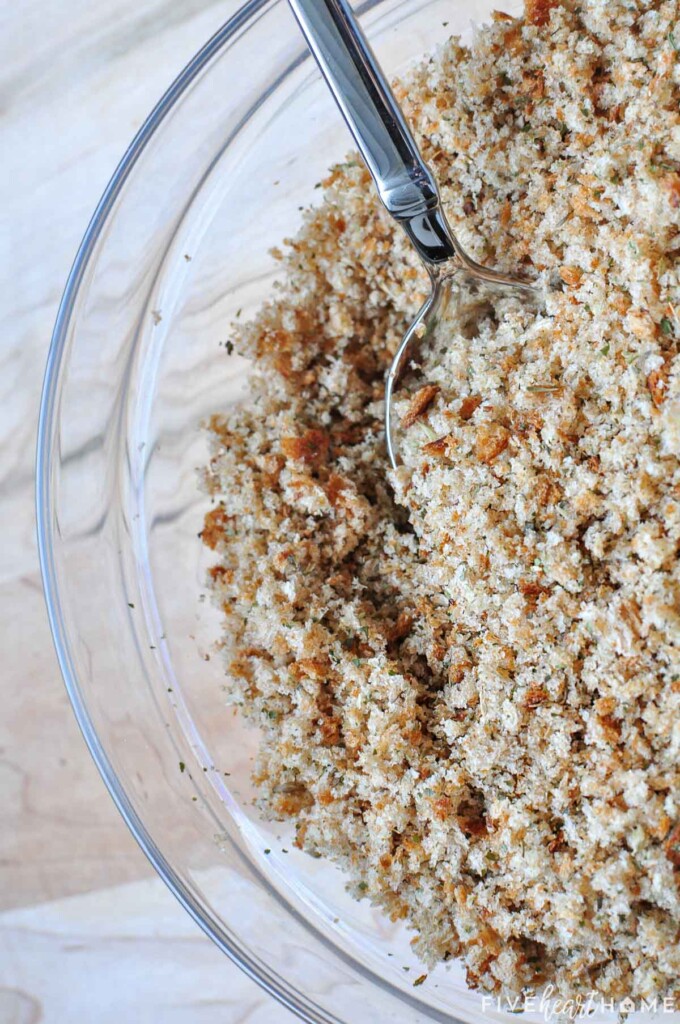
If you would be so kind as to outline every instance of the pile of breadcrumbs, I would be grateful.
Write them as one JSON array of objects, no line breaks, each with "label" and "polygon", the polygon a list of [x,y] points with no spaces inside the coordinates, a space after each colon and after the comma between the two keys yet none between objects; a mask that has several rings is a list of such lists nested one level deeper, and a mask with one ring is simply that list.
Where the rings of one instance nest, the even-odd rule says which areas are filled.
[{"label": "pile of breadcrumbs", "polygon": [[264,814],[295,820],[298,846],[346,868],[354,889],[417,930],[416,949],[427,963],[462,956],[471,986],[507,995],[551,981],[563,995],[594,989],[610,997],[674,994],[680,992],[680,358],[680,5],[678,0],[582,0],[581,6],[532,1],[522,22],[501,14],[477,32],[471,51],[454,39],[415,69],[395,91],[438,178],[450,223],[472,256],[502,270],[562,279],[541,313],[516,311],[490,318],[472,341],[452,328],[451,344],[422,357],[427,390],[402,399],[404,467],[387,474],[383,432],[383,380],[396,346],[429,289],[426,277],[406,239],[380,206],[367,173],[356,158],[331,170],[321,206],[306,212],[303,228],[281,257],[283,289],[236,338],[237,349],[254,360],[248,400],[210,423],[212,456],[204,481],[214,501],[202,537],[220,559],[210,572],[212,593],[224,612],[223,652],[231,697],[263,730],[256,776]]}]

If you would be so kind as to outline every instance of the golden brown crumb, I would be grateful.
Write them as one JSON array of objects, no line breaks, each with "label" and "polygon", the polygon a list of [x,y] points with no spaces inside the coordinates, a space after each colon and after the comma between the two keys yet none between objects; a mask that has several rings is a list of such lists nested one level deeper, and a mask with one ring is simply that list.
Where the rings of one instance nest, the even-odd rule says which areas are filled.
[{"label": "golden brown crumb", "polygon": [[444,458],[448,457],[451,448],[455,443],[455,437],[449,434],[430,442],[425,443],[422,447],[423,453],[438,458]]},{"label": "golden brown crumb", "polygon": [[669,372],[670,368],[669,363],[666,359],[661,367],[651,372],[647,378],[647,384],[654,404],[657,409],[661,408],[665,398],[668,385]]},{"label": "golden brown crumb", "polygon": [[675,867],[680,867],[680,826],[676,825],[666,842],[665,848],[667,857]]},{"label": "golden brown crumb", "polygon": [[537,26],[543,26],[549,22],[551,10],[557,6],[558,0],[525,0],[525,12],[527,21]]},{"label": "golden brown crumb", "polygon": [[664,176],[663,182],[663,186],[668,198],[671,207],[677,209],[680,205],[680,174],[677,172],[673,172]]},{"label": "golden brown crumb", "polygon": [[402,417],[402,425],[406,428],[411,427],[425,411],[434,399],[439,391],[439,386],[434,384],[426,384],[419,389],[412,397],[408,407]]},{"label": "golden brown crumb", "polygon": [[463,399],[459,408],[459,415],[461,419],[465,421],[471,418],[476,409],[482,404],[482,397],[479,395],[470,395]]},{"label": "golden brown crumb", "polygon": [[548,698],[548,692],[541,686],[531,686],[527,692],[524,699],[524,706],[528,709],[534,709],[544,703]]},{"label": "golden brown crumb", "polygon": [[[203,529],[201,535],[204,544],[213,550],[217,549],[218,543],[224,538],[224,528],[227,523],[228,518],[223,508],[219,507],[208,512],[205,517]],[[218,572],[213,571],[213,579],[220,571],[221,567],[216,567]]]},{"label": "golden brown crumb", "polygon": [[579,285],[583,276],[581,271],[579,268],[571,266],[564,266],[559,269],[560,278],[569,286],[574,287]]},{"label": "golden brown crumb", "polygon": [[314,464],[324,460],[328,452],[329,440],[328,436],[324,431],[317,429],[309,429],[300,436],[281,438],[281,451],[285,457],[294,460],[299,460],[310,464]]},{"label": "golden brown crumb", "polygon": [[509,430],[501,424],[497,423],[482,424],[477,433],[475,444],[475,453],[480,462],[491,463],[507,448],[511,436]]}]

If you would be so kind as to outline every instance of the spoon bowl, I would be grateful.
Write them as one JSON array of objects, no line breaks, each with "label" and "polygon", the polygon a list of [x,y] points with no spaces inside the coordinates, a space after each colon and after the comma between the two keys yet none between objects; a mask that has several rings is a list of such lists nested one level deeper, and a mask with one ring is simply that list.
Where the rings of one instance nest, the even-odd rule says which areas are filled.
[{"label": "spoon bowl", "polygon": [[[485,268],[466,257],[455,238],[456,258],[443,265],[430,267],[431,292],[404,336],[394,357],[387,375],[385,393],[385,431],[387,454],[392,468],[396,470],[402,462],[399,453],[399,432],[400,420],[395,407],[400,386],[406,378],[412,387],[426,384],[426,379],[416,380],[421,366],[419,356],[424,346],[430,348],[450,344],[454,335],[453,320],[457,321],[455,329],[464,332],[468,339],[476,337],[481,323],[495,309],[498,301],[513,297],[538,309],[542,304],[543,295],[537,286]],[[448,332],[448,337],[442,337],[443,332]]]}]

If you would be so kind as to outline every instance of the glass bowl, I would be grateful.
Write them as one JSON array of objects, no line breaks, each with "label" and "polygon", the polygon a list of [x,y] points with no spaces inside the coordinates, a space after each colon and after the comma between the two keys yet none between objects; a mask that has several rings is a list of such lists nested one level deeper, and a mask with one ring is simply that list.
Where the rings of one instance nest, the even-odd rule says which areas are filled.
[{"label": "glass bowl", "polygon": [[[424,971],[411,952],[409,931],[347,895],[341,871],[294,849],[290,830],[260,821],[252,805],[251,761],[258,737],[224,703],[222,671],[209,658],[220,620],[202,590],[209,558],[197,537],[207,505],[197,488],[196,468],[207,458],[200,420],[238,400],[248,367],[224,350],[231,321],[251,315],[271,292],[276,265],[268,250],[297,229],[301,207],[320,195],[313,188],[350,141],[283,0],[251,0],[201,51],[167,92],[134,140],[99,204],[76,259],[59,312],[47,367],[39,433],[37,492],[40,552],[49,614],[64,678],[85,739],[120,812],[161,877],[209,936],[252,977],[304,1020],[330,1022],[409,1022],[513,1019],[467,989],[459,965],[438,966],[418,988],[412,982]],[[374,0],[362,6],[364,24],[386,69],[392,75],[454,33],[469,35],[471,21],[488,17],[493,0]]]}]

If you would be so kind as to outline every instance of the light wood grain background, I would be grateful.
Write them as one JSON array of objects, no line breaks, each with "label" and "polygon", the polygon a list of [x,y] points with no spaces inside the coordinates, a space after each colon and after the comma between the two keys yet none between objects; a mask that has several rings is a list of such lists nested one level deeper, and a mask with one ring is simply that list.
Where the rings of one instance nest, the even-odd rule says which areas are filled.
[{"label": "light wood grain background", "polygon": [[97,200],[127,144],[157,99],[194,52],[238,7],[236,0],[24,0],[0,9],[0,381],[0,812],[0,1024],[70,1024],[74,1022],[149,1024],[283,1024],[294,1019],[246,978],[206,939],[155,876],[116,812],[80,737],[58,670],[45,614],[34,539],[33,470],[37,416],[43,368],[58,301],[76,248]]}]

